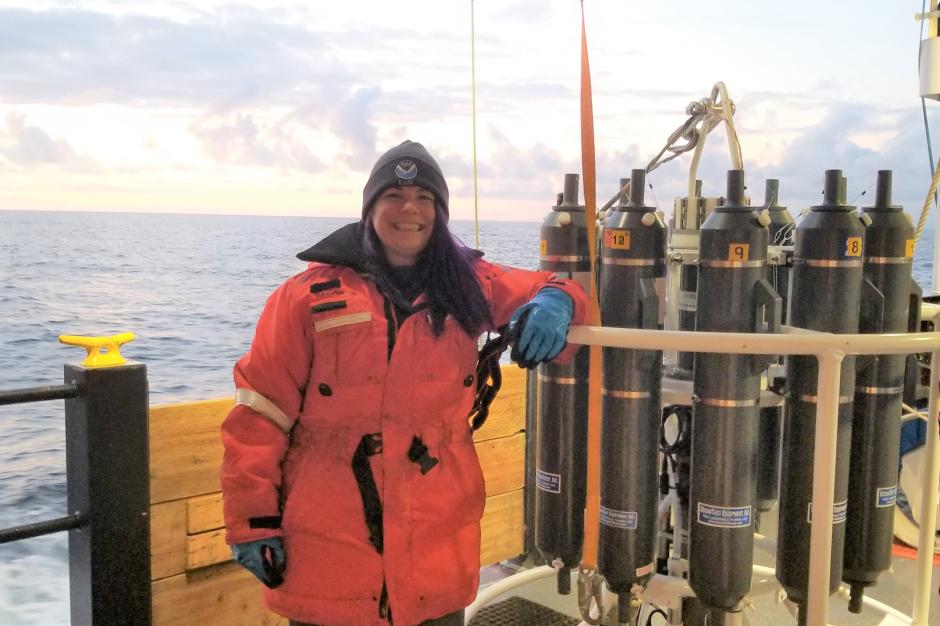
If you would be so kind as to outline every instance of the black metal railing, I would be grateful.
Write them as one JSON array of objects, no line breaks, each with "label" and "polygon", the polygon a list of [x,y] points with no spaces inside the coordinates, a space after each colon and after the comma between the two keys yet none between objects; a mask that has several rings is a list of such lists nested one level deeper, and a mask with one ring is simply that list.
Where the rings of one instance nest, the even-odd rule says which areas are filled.
[{"label": "black metal railing", "polygon": [[69,514],[64,517],[0,529],[0,544],[66,531],[69,535],[70,612],[72,624],[97,626],[150,624],[152,620],[150,568],[148,389],[145,366],[139,363],[91,368],[78,365],[65,365],[65,384],[5,391],[0,391],[0,405],[65,399],[67,504]]}]

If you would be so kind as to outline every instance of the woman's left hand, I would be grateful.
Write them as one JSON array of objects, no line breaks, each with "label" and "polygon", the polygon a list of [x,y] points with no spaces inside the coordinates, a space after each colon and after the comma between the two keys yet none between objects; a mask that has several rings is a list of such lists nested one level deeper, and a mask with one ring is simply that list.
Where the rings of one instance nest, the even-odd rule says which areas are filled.
[{"label": "woman's left hand", "polygon": [[541,290],[528,302],[517,309],[510,320],[510,335],[514,344],[510,356],[520,367],[533,368],[540,363],[552,360],[561,352],[565,345],[568,328],[573,312],[573,303],[570,297],[559,289],[549,287]]}]

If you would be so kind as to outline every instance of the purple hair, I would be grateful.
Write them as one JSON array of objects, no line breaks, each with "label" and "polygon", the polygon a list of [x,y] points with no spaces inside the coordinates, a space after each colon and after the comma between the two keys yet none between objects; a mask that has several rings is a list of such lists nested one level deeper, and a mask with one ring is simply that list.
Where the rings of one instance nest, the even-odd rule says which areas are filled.
[{"label": "purple hair", "polygon": [[[464,245],[447,227],[447,216],[436,201],[434,226],[427,246],[420,255],[416,264],[417,278],[426,295],[434,336],[441,336],[447,315],[452,316],[466,333],[474,338],[493,326],[490,310],[473,266],[480,253]],[[387,272],[389,267],[382,244],[368,215],[365,219],[365,249],[380,272]]]}]

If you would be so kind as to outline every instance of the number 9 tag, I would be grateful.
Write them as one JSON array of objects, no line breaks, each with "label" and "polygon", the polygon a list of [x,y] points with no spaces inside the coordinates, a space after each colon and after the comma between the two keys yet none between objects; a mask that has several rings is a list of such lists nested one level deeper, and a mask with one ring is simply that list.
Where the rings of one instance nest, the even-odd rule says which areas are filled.
[{"label": "number 9 tag", "polygon": [[730,243],[728,253],[728,261],[745,261],[749,260],[749,243]]}]

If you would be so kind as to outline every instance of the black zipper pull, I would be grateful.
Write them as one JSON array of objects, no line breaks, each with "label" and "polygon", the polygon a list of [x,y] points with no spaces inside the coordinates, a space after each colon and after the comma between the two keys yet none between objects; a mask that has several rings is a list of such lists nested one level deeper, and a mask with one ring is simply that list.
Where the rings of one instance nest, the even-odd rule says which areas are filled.
[{"label": "black zipper pull", "polygon": [[379,607],[378,614],[381,619],[388,619],[389,615],[388,597],[387,588],[385,581],[383,579],[383,585],[380,596],[379,603]]},{"label": "black zipper pull", "polygon": [[394,312],[394,308],[391,303],[390,299],[383,294],[384,310],[387,321],[387,337],[388,359],[390,360],[393,348],[396,340],[397,330],[397,320]]}]

